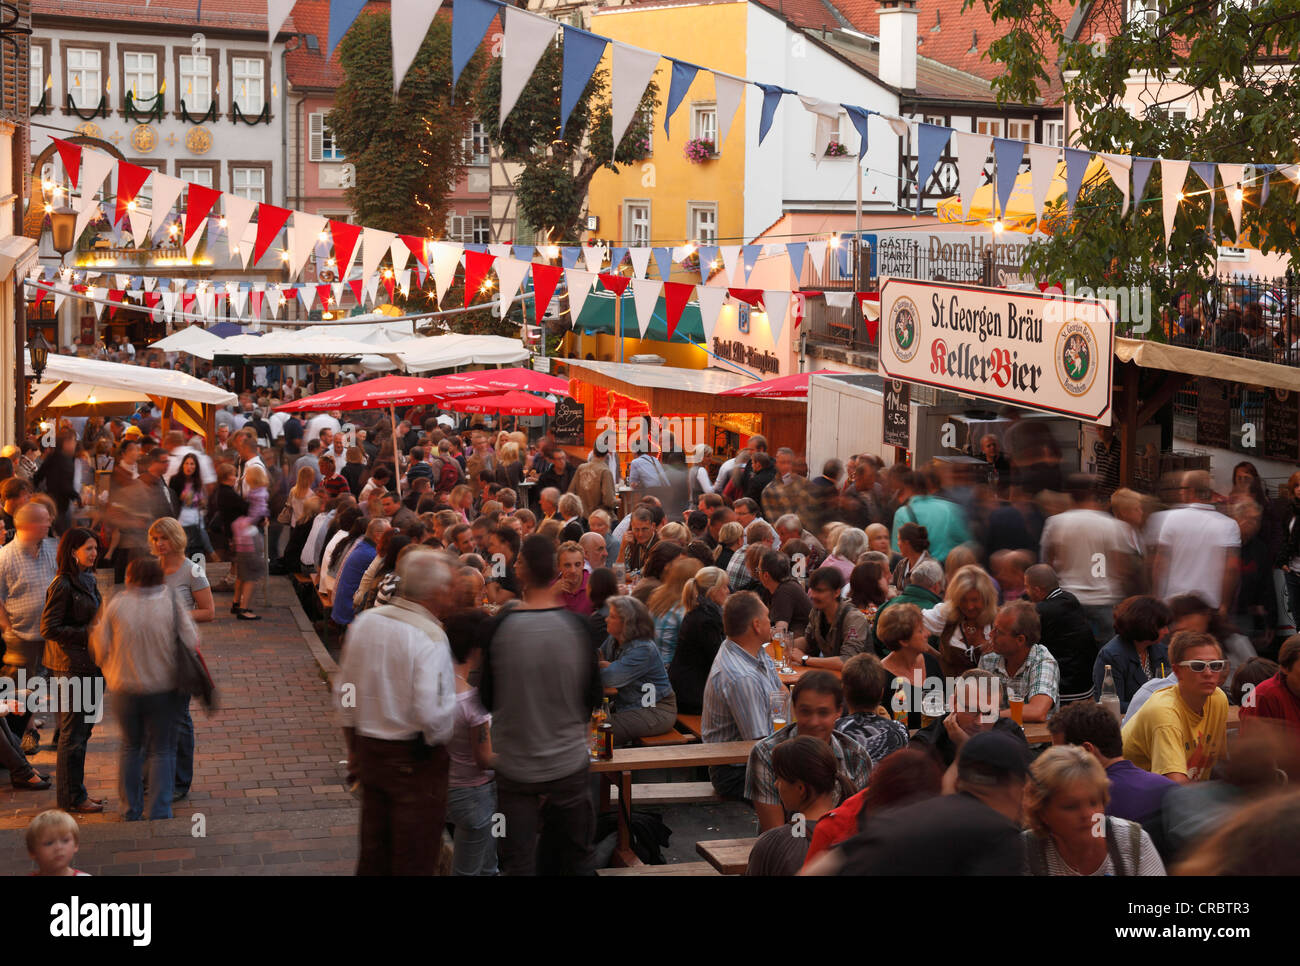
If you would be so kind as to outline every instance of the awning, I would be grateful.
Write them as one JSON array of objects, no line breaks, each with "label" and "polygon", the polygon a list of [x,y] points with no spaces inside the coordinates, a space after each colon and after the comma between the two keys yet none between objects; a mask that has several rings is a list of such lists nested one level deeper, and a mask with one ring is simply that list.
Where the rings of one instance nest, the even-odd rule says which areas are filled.
[{"label": "awning", "polygon": [[756,380],[744,374],[715,369],[691,369],[630,363],[621,363],[574,359],[555,361],[569,365],[572,376],[581,379],[583,369],[639,387],[701,393],[716,395],[725,390],[754,384]]},{"label": "awning", "polygon": [[198,325],[189,325],[151,344],[150,348],[171,352],[183,352],[210,361],[213,357],[215,347],[220,346],[224,340]]},{"label": "awning", "polygon": [[[594,291],[585,301],[575,329],[590,332],[603,332],[613,334],[615,329],[615,295]],[[682,341],[701,342],[705,340],[698,302],[688,302],[683,309],[674,333]],[[634,297],[629,292],[623,296],[619,319],[624,338],[642,339],[636,313]],[[668,341],[665,300],[661,295],[657,300],[644,336],[648,340]]]},{"label": "awning", "polygon": [[1218,354],[1212,352],[1156,342],[1115,337],[1115,357],[1122,362],[1134,362],[1140,367],[1158,369],[1198,377],[1205,377],[1234,382],[1245,385],[1300,391],[1300,369],[1272,363]]},{"label": "awning", "polygon": [[417,337],[376,347],[370,347],[368,351],[399,359],[407,372],[427,372],[474,364],[483,365],[510,365],[528,360],[530,354],[520,340],[498,336],[450,333],[428,337]]},{"label": "awning", "polygon": [[[14,273],[26,274],[28,267],[35,262],[38,256],[37,243],[32,239],[22,235],[11,235],[0,241],[0,280],[6,280]],[[21,292],[18,297],[23,297]]]}]

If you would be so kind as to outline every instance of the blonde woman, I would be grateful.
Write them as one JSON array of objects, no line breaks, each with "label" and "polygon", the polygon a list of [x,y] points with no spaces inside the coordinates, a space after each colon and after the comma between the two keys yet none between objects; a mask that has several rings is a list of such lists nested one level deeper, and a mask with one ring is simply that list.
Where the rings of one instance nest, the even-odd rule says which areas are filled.
[{"label": "blonde woman", "polygon": [[671,666],[678,643],[680,625],[685,613],[683,595],[687,584],[702,567],[701,562],[693,557],[681,556],[669,563],[663,575],[662,582],[650,595],[648,606],[654,622],[654,637],[665,667]]},{"label": "blonde woman", "polygon": [[1061,745],[1044,752],[1030,767],[1031,780],[1026,787],[1026,818],[1029,828],[1023,833],[1026,849],[1026,873],[1031,875],[1070,876],[1162,876],[1167,873],[1151,839],[1138,823],[1104,815],[1109,798],[1109,780],[1100,762],[1090,753],[1079,746]]},{"label": "blonde woman", "polygon": [[301,552],[307,541],[315,517],[320,511],[321,501],[312,488],[316,472],[309,466],[303,466],[299,471],[295,485],[289,491],[288,502],[291,512],[289,540],[282,558],[288,573],[296,573],[301,571]]},{"label": "blonde woman", "polygon": [[717,566],[725,571],[734,554],[740,550],[744,535],[744,527],[738,522],[733,520],[726,523],[719,529],[718,546],[715,551],[715,561]]},{"label": "blonde woman", "polygon": [[513,489],[517,491],[523,476],[523,464],[521,460],[519,446],[514,442],[509,440],[504,432],[500,435],[506,440],[500,444],[498,451],[498,460],[496,468],[496,481],[501,487]]},{"label": "blonde woman", "polygon": [[658,540],[677,543],[684,547],[692,541],[689,529],[683,524],[675,522],[665,524],[658,532]]},{"label": "blonde woman", "polygon": [[928,633],[939,635],[938,660],[945,676],[955,677],[965,670],[977,666],[980,658],[992,649],[992,626],[998,604],[998,594],[991,577],[980,567],[968,564],[956,571],[948,582],[944,601],[924,611],[923,616]]},{"label": "blonde woman", "polygon": [[245,514],[234,521],[236,587],[231,610],[238,620],[261,620],[250,608],[256,584],[267,576],[267,567],[262,529],[268,511],[268,478],[264,468],[255,463],[246,467],[244,475],[245,497],[248,507]]},{"label": "blonde woman", "polygon": [[464,523],[470,524],[474,500],[472,488],[465,484],[459,484],[450,491],[448,502],[451,509],[458,513]]},{"label": "blonde woman", "polygon": [[729,593],[729,583],[724,569],[713,566],[700,568],[685,584],[681,598],[681,607],[684,613],[678,629],[676,650],[669,671],[670,681],[677,696],[679,713],[701,714],[704,688],[715,657],[724,637],[722,610]]}]

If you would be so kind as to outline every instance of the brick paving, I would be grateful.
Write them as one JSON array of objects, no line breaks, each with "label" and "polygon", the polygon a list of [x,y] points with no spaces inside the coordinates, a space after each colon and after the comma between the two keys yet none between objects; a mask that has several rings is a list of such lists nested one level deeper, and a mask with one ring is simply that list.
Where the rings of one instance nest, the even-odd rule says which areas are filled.
[{"label": "brick paving", "polygon": [[[109,710],[93,732],[86,764],[86,785],[92,796],[110,800],[102,815],[78,816],[82,845],[75,866],[94,875],[239,874],[284,875],[351,874],[355,866],[359,804],[342,785],[344,747],[320,661],[331,664],[298,605],[287,578],[271,577],[269,607],[258,593],[253,609],[264,617],[260,622],[237,621],[229,612],[231,594],[216,593],[216,621],[201,626],[204,655],[219,689],[220,709],[210,718],[195,704],[192,711],[196,735],[195,778],[189,799],[173,805],[175,819],[124,823],[117,788],[117,753],[120,732]],[[54,787],[44,792],[12,791],[6,778],[0,785],[0,875],[24,873],[31,868],[23,842],[23,828],[34,815],[55,805]],[[32,759],[39,771],[54,776],[53,719],[47,714],[40,752]],[[218,580],[226,566],[213,563],[211,576]]]}]

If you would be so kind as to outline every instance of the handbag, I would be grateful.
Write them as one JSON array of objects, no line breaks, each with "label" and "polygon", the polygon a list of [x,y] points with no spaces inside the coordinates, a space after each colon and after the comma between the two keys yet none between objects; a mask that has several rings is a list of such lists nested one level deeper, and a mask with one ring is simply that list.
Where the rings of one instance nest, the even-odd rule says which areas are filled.
[{"label": "handbag", "polygon": [[184,643],[179,632],[180,616],[174,590],[172,596],[172,605],[174,621],[174,642],[176,653],[176,691],[199,697],[208,714],[216,710],[216,689],[203,657],[196,647],[193,651]]},{"label": "handbag", "polygon": [[276,522],[281,525],[291,525],[293,510],[291,504],[286,502],[277,515]]}]

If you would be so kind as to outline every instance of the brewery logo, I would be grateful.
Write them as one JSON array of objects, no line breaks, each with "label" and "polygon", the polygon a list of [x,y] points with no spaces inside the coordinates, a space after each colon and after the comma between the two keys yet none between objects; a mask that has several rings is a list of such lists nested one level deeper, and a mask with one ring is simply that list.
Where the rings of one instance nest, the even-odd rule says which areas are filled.
[{"label": "brewery logo", "polygon": [[910,298],[900,297],[891,306],[889,325],[891,343],[895,354],[900,362],[910,362],[916,355],[920,346],[919,331],[919,315],[916,305]]},{"label": "brewery logo", "polygon": [[1090,327],[1086,322],[1077,319],[1063,324],[1057,336],[1055,358],[1056,373],[1063,388],[1072,396],[1081,396],[1087,393],[1092,387],[1100,367],[1097,359],[1098,343]]}]

